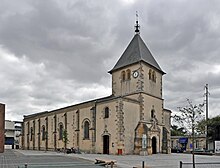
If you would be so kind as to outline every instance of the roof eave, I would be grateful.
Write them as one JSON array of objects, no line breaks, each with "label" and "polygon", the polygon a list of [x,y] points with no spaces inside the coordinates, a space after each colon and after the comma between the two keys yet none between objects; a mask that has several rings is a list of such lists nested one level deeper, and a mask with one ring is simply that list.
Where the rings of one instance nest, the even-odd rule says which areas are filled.
[{"label": "roof eave", "polygon": [[112,74],[113,72],[127,67],[138,63],[143,62],[146,64],[151,66],[158,70],[158,71],[162,73],[162,75],[167,74],[165,72],[160,69],[159,69],[156,67],[150,64],[143,60],[139,60],[141,61],[137,61],[131,64],[116,68],[111,69],[113,70],[108,71],[108,73]]}]

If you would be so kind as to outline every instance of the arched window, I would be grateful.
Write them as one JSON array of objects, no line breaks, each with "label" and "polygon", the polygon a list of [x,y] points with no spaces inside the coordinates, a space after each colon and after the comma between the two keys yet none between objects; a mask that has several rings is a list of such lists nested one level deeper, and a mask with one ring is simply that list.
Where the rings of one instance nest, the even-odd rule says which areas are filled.
[{"label": "arched window", "polygon": [[152,73],[152,79],[155,83],[156,81],[156,74],[154,70]]},{"label": "arched window", "polygon": [[129,68],[127,71],[126,69],[127,79],[128,80],[132,79],[131,78],[131,72]]},{"label": "arched window", "polygon": [[151,111],[151,118],[154,118],[155,116],[155,110],[153,108]]},{"label": "arched window", "polygon": [[125,75],[125,71],[122,71],[121,74],[122,81],[124,81],[126,76]]},{"label": "arched window", "polygon": [[84,139],[89,139],[89,123],[90,122],[86,121],[84,123]]},{"label": "arched window", "polygon": [[104,111],[104,118],[109,118],[109,108],[107,106]]},{"label": "arched window", "polygon": [[61,123],[59,123],[59,140],[62,140],[63,138],[63,124]]},{"label": "arched window", "polygon": [[149,80],[153,79],[152,78],[152,70],[150,68],[149,73]]},{"label": "arched window", "polygon": [[42,141],[46,139],[46,130],[44,124],[42,127]]}]

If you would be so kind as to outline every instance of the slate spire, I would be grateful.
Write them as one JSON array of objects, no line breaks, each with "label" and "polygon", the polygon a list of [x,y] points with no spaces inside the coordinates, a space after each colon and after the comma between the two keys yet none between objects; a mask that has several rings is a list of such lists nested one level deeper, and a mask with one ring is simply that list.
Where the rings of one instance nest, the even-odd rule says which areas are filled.
[{"label": "slate spire", "polygon": [[115,65],[112,70],[109,71],[109,73],[113,73],[112,72],[117,70],[128,66],[133,64],[141,62],[141,61],[155,68],[163,74],[165,74],[162,70],[157,62],[144,42],[140,36],[139,26],[138,21],[136,21],[135,30],[135,34],[133,38],[118,61]]}]

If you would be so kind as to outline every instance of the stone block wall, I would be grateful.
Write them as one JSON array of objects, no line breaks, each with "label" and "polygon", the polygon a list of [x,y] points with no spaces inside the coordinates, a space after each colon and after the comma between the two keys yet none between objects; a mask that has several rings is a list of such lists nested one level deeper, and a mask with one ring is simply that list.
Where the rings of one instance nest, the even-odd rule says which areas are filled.
[{"label": "stone block wall", "polygon": [[0,153],[3,153],[4,151],[4,145],[5,137],[4,139],[5,135],[4,137],[5,123],[5,105],[0,103]]}]

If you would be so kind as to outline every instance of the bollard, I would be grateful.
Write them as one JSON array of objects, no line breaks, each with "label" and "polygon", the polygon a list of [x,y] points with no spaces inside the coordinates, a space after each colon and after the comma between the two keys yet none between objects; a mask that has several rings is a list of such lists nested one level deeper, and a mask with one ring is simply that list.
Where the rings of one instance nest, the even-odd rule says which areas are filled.
[{"label": "bollard", "polygon": [[144,160],[142,163],[142,168],[144,168]]},{"label": "bollard", "polygon": [[111,161],[111,168],[113,168],[114,163],[115,162]]},{"label": "bollard", "polygon": [[180,168],[182,168],[182,161],[180,161]]},{"label": "bollard", "polygon": [[25,165],[25,168],[27,168],[27,162]]}]

